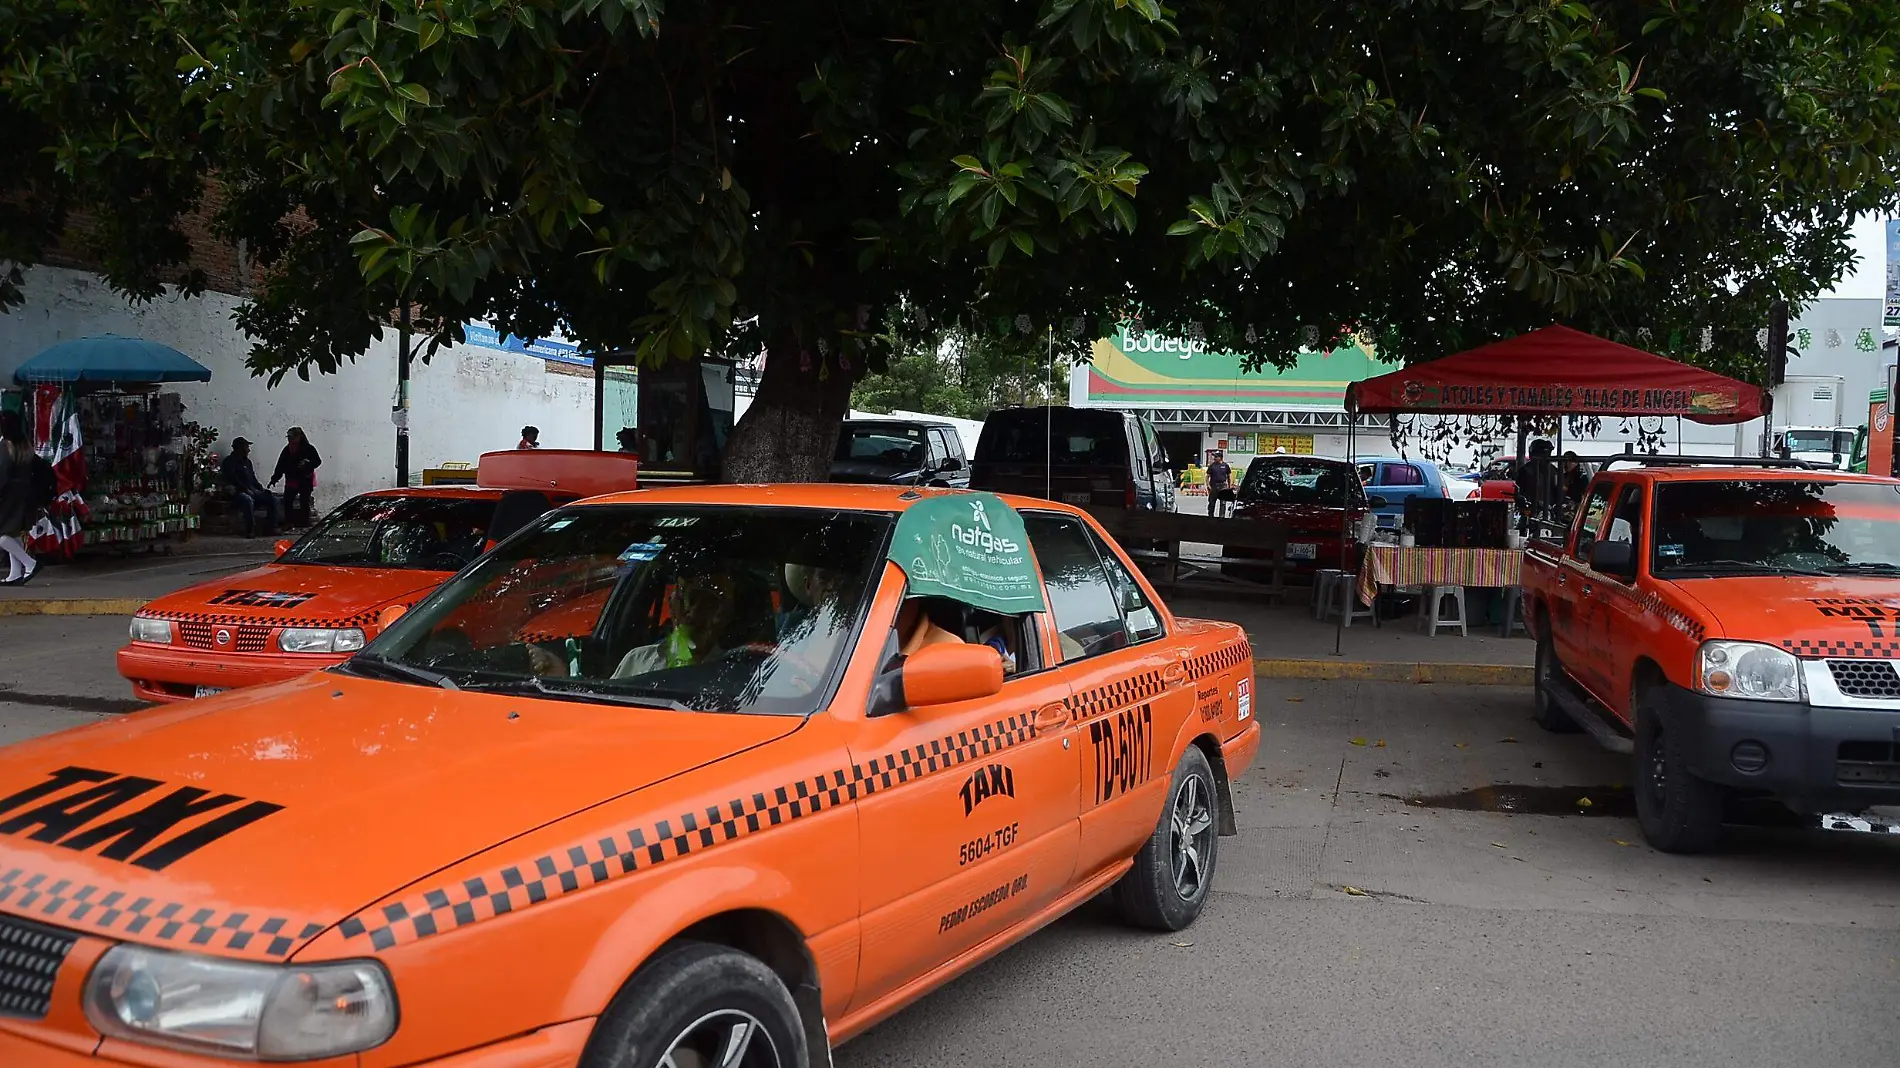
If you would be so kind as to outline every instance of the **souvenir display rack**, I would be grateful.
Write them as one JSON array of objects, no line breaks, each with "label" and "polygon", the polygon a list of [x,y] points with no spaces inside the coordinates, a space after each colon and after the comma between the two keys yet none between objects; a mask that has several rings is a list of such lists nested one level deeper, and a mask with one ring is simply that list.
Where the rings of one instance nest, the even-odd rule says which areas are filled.
[{"label": "souvenir display rack", "polygon": [[84,546],[126,551],[158,549],[169,539],[187,537],[200,526],[197,504],[215,481],[216,465],[207,448],[216,431],[204,431],[183,419],[184,407],[178,394],[133,388],[80,393],[78,404],[88,480],[84,495],[89,516],[82,531]]}]

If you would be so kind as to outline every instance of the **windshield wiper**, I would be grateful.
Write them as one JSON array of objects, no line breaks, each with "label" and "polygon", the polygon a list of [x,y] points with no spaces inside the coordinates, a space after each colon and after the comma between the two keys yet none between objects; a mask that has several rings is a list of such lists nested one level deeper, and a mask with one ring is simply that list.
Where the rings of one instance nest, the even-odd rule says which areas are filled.
[{"label": "windshield wiper", "polygon": [[1831,565],[1824,569],[1829,573],[1872,573],[1900,575],[1900,563],[1882,562],[1859,562]]},{"label": "windshield wiper", "polygon": [[1764,562],[1727,559],[1719,559],[1674,565],[1658,571],[1673,574],[1687,572],[1710,571],[1753,571],[1778,574],[1818,577],[1825,577],[1826,572]]},{"label": "windshield wiper", "polygon": [[470,684],[466,689],[482,692],[520,695],[529,694],[567,700],[589,701],[634,707],[657,708],[683,712],[697,711],[693,708],[672,698],[623,694],[600,690],[549,684],[548,680],[540,676]]},{"label": "windshield wiper", "polygon": [[377,655],[359,654],[345,663],[353,670],[372,669],[371,674],[382,673],[384,677],[430,685],[454,691],[461,688],[446,674],[396,661]]}]

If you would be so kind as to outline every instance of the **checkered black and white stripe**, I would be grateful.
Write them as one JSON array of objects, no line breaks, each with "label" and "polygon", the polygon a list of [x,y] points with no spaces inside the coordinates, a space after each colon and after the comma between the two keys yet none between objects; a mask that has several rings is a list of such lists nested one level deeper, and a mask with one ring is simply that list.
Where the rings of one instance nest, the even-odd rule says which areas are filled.
[{"label": "checkered black and white stripe", "polygon": [[1161,670],[1154,670],[1135,674],[1098,687],[1072,694],[1066,701],[1076,722],[1082,722],[1099,717],[1159,695],[1167,688]]},{"label": "checkered black and white stripe", "polygon": [[1816,639],[1812,640],[1785,640],[1780,643],[1783,648],[1800,658],[1883,659],[1900,658],[1900,640],[1833,641]]},{"label": "checkered black and white stripe", "polygon": [[325,925],[257,912],[227,911],[142,896],[14,867],[0,871],[0,907],[21,915],[79,927],[109,935],[150,939],[183,947],[208,947],[251,956],[282,959],[295,947],[323,930]]},{"label": "checkered black and white stripe", "polygon": [[881,791],[998,753],[1034,738],[1034,714],[1024,713],[830,772],[645,826],[601,837],[424,892],[350,917],[338,929],[348,939],[367,938],[374,949],[383,950],[496,917],[806,817]]},{"label": "checkered black and white stripe", "polygon": [[1249,662],[1253,656],[1250,644],[1244,640],[1223,646],[1209,653],[1189,658],[1186,662],[1190,679],[1196,680],[1221,673]]}]

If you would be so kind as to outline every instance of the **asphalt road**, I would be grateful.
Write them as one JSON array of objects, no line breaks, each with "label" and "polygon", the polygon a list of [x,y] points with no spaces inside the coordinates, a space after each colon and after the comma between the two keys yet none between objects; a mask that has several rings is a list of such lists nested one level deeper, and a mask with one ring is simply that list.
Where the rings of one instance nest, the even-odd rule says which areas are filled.
[{"label": "asphalt road", "polygon": [[[1682,1066],[1893,1065],[1895,1005],[1900,1005],[1900,842],[1771,826],[1734,827],[1720,856],[1678,859],[1648,850],[1626,812],[1628,765],[1576,736],[1546,736],[1528,720],[1528,695],[1511,688],[1260,681],[1255,702],[1268,733],[1260,758],[1236,786],[1240,836],[1221,840],[1216,893],[1199,923],[1177,937],[1125,931],[1099,902],[1028,940],[838,1051],[843,1068],[986,1065],[1536,1066],[1625,1064]],[[127,692],[110,666],[121,619],[0,619],[0,743],[123,712]]]}]

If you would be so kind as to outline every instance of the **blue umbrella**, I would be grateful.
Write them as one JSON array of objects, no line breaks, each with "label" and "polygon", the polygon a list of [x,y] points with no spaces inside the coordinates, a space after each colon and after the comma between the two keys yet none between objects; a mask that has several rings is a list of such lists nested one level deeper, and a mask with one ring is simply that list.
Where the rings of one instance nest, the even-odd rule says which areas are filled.
[{"label": "blue umbrella", "polygon": [[210,370],[184,354],[166,345],[142,339],[105,334],[68,341],[52,346],[21,365],[14,374],[16,383],[104,383],[108,382],[155,383],[211,380]]}]

